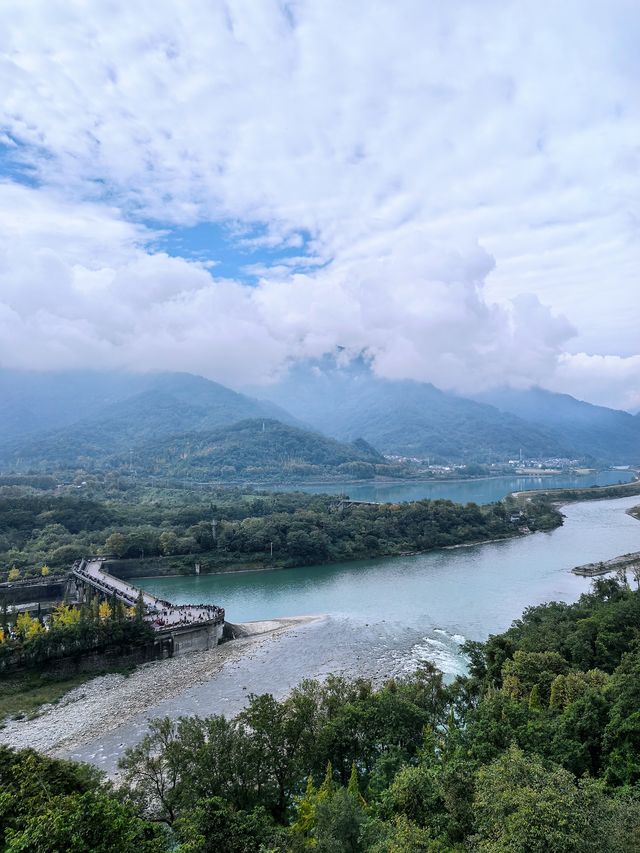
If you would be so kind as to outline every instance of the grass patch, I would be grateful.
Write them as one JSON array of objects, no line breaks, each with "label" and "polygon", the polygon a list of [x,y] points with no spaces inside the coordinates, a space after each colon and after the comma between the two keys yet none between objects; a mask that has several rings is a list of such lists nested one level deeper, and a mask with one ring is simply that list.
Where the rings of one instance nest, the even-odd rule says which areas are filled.
[{"label": "grass patch", "polygon": [[65,677],[58,677],[45,673],[31,672],[18,675],[5,677],[0,680],[0,721],[4,720],[9,717],[22,717],[35,715],[43,704],[56,702],[72,689],[86,682],[100,674],[92,672],[80,673]]}]

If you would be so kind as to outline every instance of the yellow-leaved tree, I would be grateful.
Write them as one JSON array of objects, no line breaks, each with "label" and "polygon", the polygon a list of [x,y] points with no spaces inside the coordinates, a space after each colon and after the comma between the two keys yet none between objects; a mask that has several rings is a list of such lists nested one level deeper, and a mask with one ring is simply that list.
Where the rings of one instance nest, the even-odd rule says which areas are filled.
[{"label": "yellow-leaved tree", "polygon": [[45,564],[43,564],[41,568],[41,576],[44,577],[48,576],[50,574],[50,570],[49,567]]},{"label": "yellow-leaved tree", "polygon": [[80,609],[63,603],[59,605],[53,610],[51,618],[54,626],[70,626],[76,624],[80,621],[81,615]]},{"label": "yellow-leaved tree", "polygon": [[17,616],[14,628],[16,634],[22,641],[26,641],[39,634],[44,632],[44,628],[40,622],[32,617],[27,611]]},{"label": "yellow-leaved tree", "polygon": [[99,617],[101,621],[106,621],[111,618],[111,607],[108,601],[105,600],[100,603],[98,611]]},{"label": "yellow-leaved tree", "polygon": [[20,570],[14,566],[9,569],[8,576],[8,581],[12,582],[18,580],[20,577]]}]

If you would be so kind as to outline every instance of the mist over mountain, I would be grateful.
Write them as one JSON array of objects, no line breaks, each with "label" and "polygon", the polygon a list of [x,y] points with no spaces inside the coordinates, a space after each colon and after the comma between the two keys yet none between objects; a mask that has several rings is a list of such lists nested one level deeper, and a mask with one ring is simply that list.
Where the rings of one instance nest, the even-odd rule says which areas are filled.
[{"label": "mist over mountain", "polygon": [[527,456],[571,456],[571,447],[543,427],[529,423],[514,415],[502,413],[494,407],[444,392],[429,384],[407,380],[395,381],[375,378],[363,364],[348,369],[302,365],[293,369],[286,381],[268,389],[269,398],[327,434],[347,442],[360,435],[383,452],[436,460],[503,460],[522,451]]},{"label": "mist over mountain", "polygon": [[[263,398],[237,392],[205,378],[185,373],[138,374],[82,371],[40,373],[0,370],[0,463],[4,469],[36,467],[77,467],[119,463],[132,452],[140,452],[145,466],[157,470],[163,457],[171,469],[195,467],[200,473],[224,467],[224,451],[233,458],[226,467],[242,471],[253,466],[273,472],[279,452],[277,446],[289,446],[280,456],[283,469],[292,460],[328,466],[363,461],[351,444],[359,439],[369,443],[365,451],[449,462],[504,461],[522,454],[528,458],[566,457],[601,463],[626,464],[640,461],[640,417],[583,402],[537,388],[529,391],[497,390],[468,399],[418,381],[378,379],[363,360],[344,368],[326,359],[320,363],[299,363],[280,384],[253,391]],[[250,430],[223,436],[212,433],[242,422],[263,420],[298,429],[298,433],[272,431],[273,446],[256,444]],[[347,446],[342,458],[333,446],[334,463],[320,461],[327,450],[319,445],[328,437]],[[199,461],[182,466],[177,457],[187,435]]]},{"label": "mist over mountain", "polygon": [[296,366],[282,383],[267,390],[269,398],[326,433],[344,441],[360,434],[383,452],[436,459],[485,461],[517,456],[521,450],[525,457],[569,457],[603,463],[624,464],[640,461],[640,419],[627,413],[581,402],[569,396],[536,389],[529,391],[502,390],[479,395],[471,399],[442,391],[429,384],[410,381],[393,381],[375,377],[363,363],[340,369],[326,360],[321,364]]},{"label": "mist over mountain", "polygon": [[594,405],[565,394],[554,393],[538,387],[525,390],[502,388],[474,396],[476,400],[493,405],[503,412],[511,414],[548,429],[561,441],[579,451],[581,455],[592,456],[596,459],[620,462],[640,460],[640,419],[627,412]]},{"label": "mist over mountain", "polygon": [[[65,372],[50,374],[33,374],[3,371],[2,380],[13,394],[0,402],[0,431],[4,438],[0,446],[0,458],[6,466],[25,464],[75,465],[90,461],[95,462],[126,451],[143,443],[182,433],[210,430],[250,418],[276,418],[288,423],[296,423],[295,419],[273,403],[253,399],[209,380],[189,374],[150,374],[146,375],[79,372]],[[30,429],[20,431],[20,416],[15,414],[22,409],[34,414],[28,421]],[[20,392],[20,379],[24,379],[24,394]]]}]

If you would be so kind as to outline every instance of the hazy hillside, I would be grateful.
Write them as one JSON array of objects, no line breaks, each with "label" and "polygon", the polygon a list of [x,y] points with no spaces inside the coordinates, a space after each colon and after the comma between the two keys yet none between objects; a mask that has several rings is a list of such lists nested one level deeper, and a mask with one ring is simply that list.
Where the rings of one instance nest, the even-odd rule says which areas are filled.
[{"label": "hazy hillside", "polygon": [[[536,389],[528,391],[498,390],[472,400],[441,391],[427,383],[377,379],[362,363],[345,370],[326,363],[312,366],[298,365],[284,382],[259,393],[270,396],[270,401],[241,394],[204,378],[182,373],[133,374],[83,371],[46,374],[0,370],[0,465],[6,469],[54,466],[65,467],[99,464],[129,455],[130,451],[145,445],[145,453],[175,436],[204,434],[251,419],[265,419],[316,430],[345,443],[362,438],[382,452],[441,461],[502,461],[521,452],[527,457],[563,456],[621,464],[640,462],[640,417],[580,402],[571,397]],[[228,468],[273,467],[275,456],[240,461],[232,442],[224,447],[237,460],[226,463]],[[214,455],[206,464],[216,467],[225,464]],[[304,450],[300,457],[306,465],[311,457]],[[352,457],[335,465],[361,460]]]},{"label": "hazy hillside", "polygon": [[175,436],[135,448],[132,459],[137,471],[155,475],[230,479],[241,478],[256,479],[289,477],[293,479],[330,473],[346,477],[373,477],[375,465],[385,464],[384,457],[361,440],[353,444],[345,444],[319,434],[268,419],[252,419],[214,430]]},{"label": "hazy hillside", "polygon": [[576,399],[568,395],[555,393],[539,388],[520,390],[504,388],[478,395],[476,399],[495,406],[504,412],[513,414],[548,429],[562,442],[575,449],[577,453],[616,463],[640,463],[640,418],[626,412],[593,405]]},{"label": "hazy hillside", "polygon": [[140,375],[116,372],[86,371],[41,372],[0,369],[0,435],[3,439],[20,438],[29,433],[53,429],[73,423],[104,407],[137,394],[151,386],[158,377],[151,375]]},{"label": "hazy hillside", "polygon": [[[159,374],[142,377],[123,375],[112,381],[111,375],[95,374],[95,388],[92,392],[86,377],[91,374],[82,374],[79,382],[77,374],[53,374],[50,389],[46,384],[40,389],[35,382],[29,385],[27,400],[37,410],[38,393],[42,390],[42,398],[49,401],[50,411],[58,413],[58,421],[63,415],[64,404],[76,415],[76,421],[53,430],[33,431],[31,436],[18,438],[15,434],[0,444],[0,460],[5,467],[51,464],[69,466],[102,460],[148,441],[159,440],[174,434],[212,429],[250,418],[263,417],[295,422],[290,415],[271,403],[252,399],[206,379],[186,374]],[[113,402],[104,397],[108,388],[115,388],[120,398]],[[55,390],[60,390],[60,401],[56,408],[54,397]],[[5,409],[3,416],[9,423],[9,414]]]},{"label": "hazy hillside", "polygon": [[343,440],[350,440],[360,435],[384,452],[435,459],[482,460],[501,459],[518,454],[521,448],[526,455],[566,455],[568,449],[544,428],[526,422],[512,415],[505,415],[493,407],[443,392],[431,385],[409,381],[391,381],[375,378],[364,369],[339,370],[335,369],[312,370],[297,368],[286,381],[268,391],[270,398],[322,431]]}]

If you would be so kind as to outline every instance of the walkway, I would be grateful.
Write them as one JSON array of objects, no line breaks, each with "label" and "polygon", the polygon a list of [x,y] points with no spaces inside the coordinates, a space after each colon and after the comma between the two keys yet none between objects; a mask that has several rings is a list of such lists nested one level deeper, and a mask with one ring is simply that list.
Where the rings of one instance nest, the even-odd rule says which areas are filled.
[{"label": "walkway", "polygon": [[[142,591],[142,595],[145,611],[145,618],[156,630],[160,631],[191,624],[224,623],[224,609],[211,604],[192,605],[175,605]],[[140,589],[106,572],[103,567],[106,557],[88,557],[76,562],[72,569],[73,575],[82,582],[88,584],[107,597],[114,596],[128,607],[135,607],[139,599]]]}]

